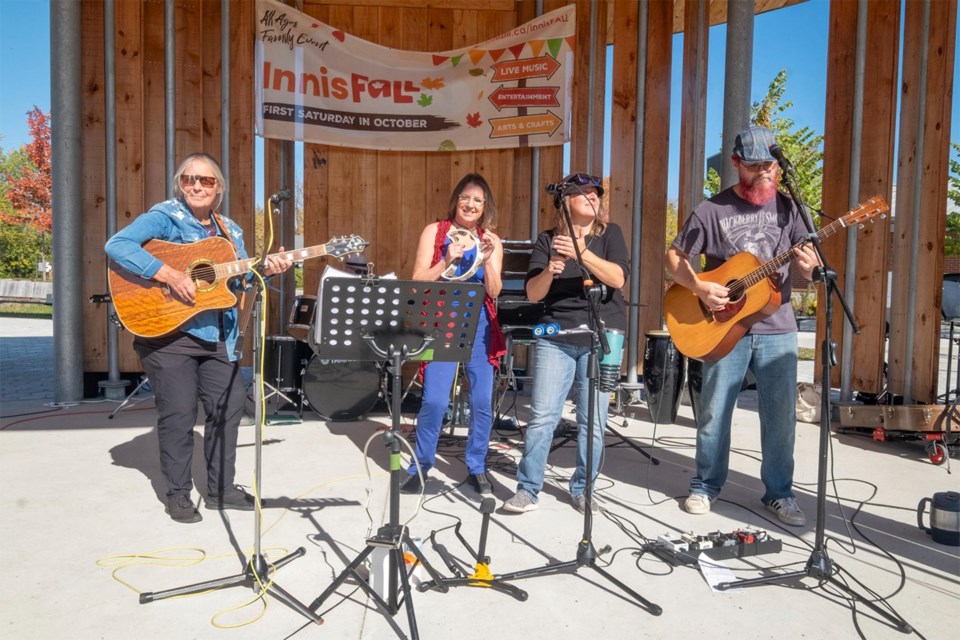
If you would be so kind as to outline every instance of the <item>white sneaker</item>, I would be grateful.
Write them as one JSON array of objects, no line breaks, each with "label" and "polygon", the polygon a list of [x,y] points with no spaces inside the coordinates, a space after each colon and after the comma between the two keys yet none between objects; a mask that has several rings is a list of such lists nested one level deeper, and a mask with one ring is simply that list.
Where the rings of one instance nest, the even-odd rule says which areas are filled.
[{"label": "white sneaker", "polygon": [[684,508],[686,512],[698,515],[709,513],[711,509],[711,498],[705,494],[701,493],[691,493],[684,502]]},{"label": "white sneaker", "polygon": [[806,517],[799,507],[794,497],[783,497],[766,504],[767,509],[776,514],[780,521],[786,525],[795,526],[802,526],[806,524]]}]

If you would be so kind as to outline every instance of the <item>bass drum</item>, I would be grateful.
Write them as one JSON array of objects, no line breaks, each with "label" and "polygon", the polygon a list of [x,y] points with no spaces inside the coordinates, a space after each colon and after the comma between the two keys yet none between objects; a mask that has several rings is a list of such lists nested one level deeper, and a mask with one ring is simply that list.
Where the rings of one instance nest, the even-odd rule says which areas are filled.
[{"label": "bass drum", "polygon": [[375,405],[380,393],[380,374],[376,363],[371,361],[343,361],[323,360],[314,355],[305,371],[302,380],[302,389],[305,400],[318,415],[328,421],[352,421],[362,419]]}]

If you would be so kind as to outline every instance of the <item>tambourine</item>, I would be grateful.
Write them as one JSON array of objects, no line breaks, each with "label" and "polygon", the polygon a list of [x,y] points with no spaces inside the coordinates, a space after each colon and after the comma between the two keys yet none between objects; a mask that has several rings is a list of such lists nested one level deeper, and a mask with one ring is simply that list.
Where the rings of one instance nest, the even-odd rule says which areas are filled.
[{"label": "tambourine", "polygon": [[483,263],[483,252],[479,238],[475,232],[471,230],[462,228],[451,226],[446,235],[451,243],[463,241],[465,245],[472,241],[476,249],[474,259],[469,268],[460,275],[456,275],[456,271],[462,259],[456,259],[448,265],[440,275],[441,279],[449,281],[463,281],[468,279],[475,274]]}]

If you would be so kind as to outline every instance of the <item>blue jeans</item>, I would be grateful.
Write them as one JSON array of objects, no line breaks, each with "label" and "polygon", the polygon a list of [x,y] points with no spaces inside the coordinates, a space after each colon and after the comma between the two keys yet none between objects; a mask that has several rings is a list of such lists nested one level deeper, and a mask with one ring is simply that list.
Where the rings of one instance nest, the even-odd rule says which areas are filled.
[{"label": "blue jeans", "polygon": [[[468,474],[483,474],[486,469],[486,460],[492,423],[492,404],[494,369],[488,359],[488,347],[490,336],[489,321],[485,312],[479,314],[476,338],[473,344],[470,361],[464,365],[470,389],[470,419],[465,456]],[[451,391],[458,363],[436,361],[428,364],[424,372],[422,404],[417,419],[415,453],[424,474],[435,466],[436,451],[443,418],[451,400]],[[407,472],[412,475],[417,473],[415,464],[411,462]]]},{"label": "blue jeans", "polygon": [[[574,346],[549,340],[539,340],[536,345],[531,403],[531,416],[524,438],[524,450],[517,474],[518,487],[531,495],[535,502],[543,485],[547,460],[555,430],[560,420],[564,403],[571,386],[576,384],[576,411],[578,430],[576,468],[569,482],[570,494],[575,497],[584,494],[586,481],[586,456],[589,388],[588,373],[589,347]],[[608,400],[605,394],[598,393],[595,408],[593,436],[593,478],[597,477],[603,448],[603,433],[607,418]]]},{"label": "blue jeans", "polygon": [[727,479],[729,465],[731,420],[742,382],[748,368],[756,376],[762,459],[760,476],[766,490],[761,501],[768,503],[783,497],[793,497],[792,482],[794,467],[793,456],[796,424],[797,340],[796,333],[773,335],[746,335],[738,342],[730,353],[719,361],[703,364],[702,403],[697,423],[696,475],[690,482],[690,492],[716,497]]}]

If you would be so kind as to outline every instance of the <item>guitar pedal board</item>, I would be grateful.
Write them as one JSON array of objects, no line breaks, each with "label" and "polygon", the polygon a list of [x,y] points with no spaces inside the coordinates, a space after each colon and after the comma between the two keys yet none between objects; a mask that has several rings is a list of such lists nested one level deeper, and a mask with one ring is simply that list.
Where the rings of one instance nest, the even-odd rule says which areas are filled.
[{"label": "guitar pedal board", "polygon": [[708,559],[719,560],[748,557],[757,555],[780,552],[782,548],[782,541],[772,538],[764,529],[742,528],[729,533],[714,532],[703,535],[696,535],[691,532],[680,534],[671,533],[660,535],[655,542],[649,543],[643,548],[675,567],[684,564],[698,564],[701,554]]}]

